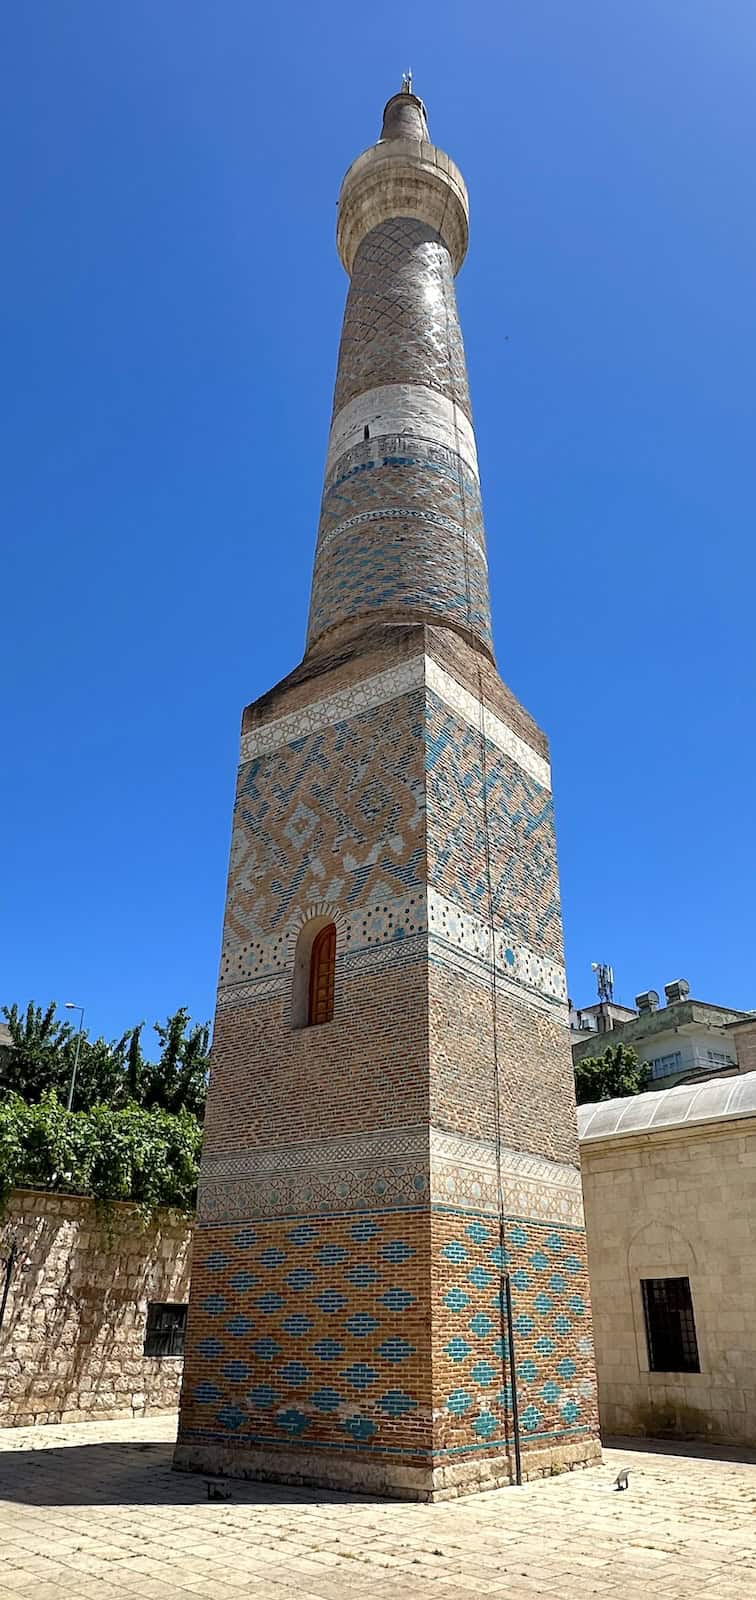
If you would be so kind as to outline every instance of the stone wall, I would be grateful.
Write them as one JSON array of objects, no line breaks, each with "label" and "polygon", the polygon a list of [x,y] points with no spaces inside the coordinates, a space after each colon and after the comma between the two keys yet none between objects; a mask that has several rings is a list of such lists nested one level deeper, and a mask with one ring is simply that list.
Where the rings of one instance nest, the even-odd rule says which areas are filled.
[{"label": "stone wall", "polygon": [[106,1419],[172,1409],[178,1404],[183,1362],[180,1357],[148,1358],[143,1354],[148,1301],[184,1303],[188,1300],[190,1227],[164,1213],[157,1224],[144,1228],[134,1207],[118,1204],[104,1220],[91,1199],[20,1190],[10,1196],[0,1230],[0,1256],[5,1260],[15,1237],[17,1253],[0,1340],[0,1426]]},{"label": "stone wall", "polygon": [[[753,1271],[756,1200],[756,1118],[583,1142],[581,1152],[601,1423],[604,1433],[688,1436],[756,1445],[756,1278]],[[701,1368],[699,1373],[650,1372],[643,1314],[641,1279],[689,1277]]]}]

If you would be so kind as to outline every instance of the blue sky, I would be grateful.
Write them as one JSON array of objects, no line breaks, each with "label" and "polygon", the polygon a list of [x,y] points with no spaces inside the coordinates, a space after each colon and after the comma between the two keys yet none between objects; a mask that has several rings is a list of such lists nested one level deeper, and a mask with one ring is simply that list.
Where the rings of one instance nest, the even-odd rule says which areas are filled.
[{"label": "blue sky", "polygon": [[748,0],[644,0],[623,8],[598,0],[530,0],[529,4],[254,5],[251,0],[129,0],[128,6],[41,0],[6,11],[2,133],[6,219],[0,312],[6,378],[0,492],[3,535],[0,999],[81,1001],[93,1029],[111,1034],[185,1004],[200,1018],[213,1011],[240,710],[300,659],[345,280],[334,250],[335,202],[343,170],[378,135],[382,105],[409,64],[428,107],[432,137],[461,164],[471,195],[471,250],[458,282],[481,458],[499,670],[551,737],[570,992],[579,1003],[593,999],[591,960],[613,962],[619,999],[684,975],[699,999],[753,1007],[754,791],[754,485],[756,22]]}]

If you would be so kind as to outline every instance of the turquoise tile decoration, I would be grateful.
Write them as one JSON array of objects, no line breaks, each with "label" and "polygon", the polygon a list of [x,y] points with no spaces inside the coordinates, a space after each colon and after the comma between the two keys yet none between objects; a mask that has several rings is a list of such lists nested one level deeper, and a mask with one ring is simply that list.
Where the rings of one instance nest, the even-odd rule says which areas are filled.
[{"label": "turquoise tile decoration", "polygon": [[231,1288],[237,1293],[241,1293],[254,1286],[257,1281],[257,1275],[247,1270],[241,1270],[231,1275],[229,1282]]},{"label": "turquoise tile decoration", "polygon": [[415,1347],[407,1341],[399,1338],[394,1338],[384,1341],[378,1348],[378,1354],[392,1364],[399,1364],[415,1353]]},{"label": "turquoise tile decoration", "polygon": [[462,1362],[470,1353],[472,1348],[462,1337],[454,1337],[445,1347],[445,1351],[454,1362]]},{"label": "turquoise tile decoration", "polygon": [[326,1338],[315,1343],[312,1347],[312,1352],[321,1362],[328,1362],[336,1360],[343,1354],[343,1347],[338,1340]]},{"label": "turquoise tile decoration", "polygon": [[261,1384],[251,1388],[246,1397],[251,1407],[256,1410],[269,1409],[273,1406],[277,1397],[275,1389],[270,1384]]},{"label": "turquoise tile decoration", "polygon": [[206,1338],[198,1342],[197,1349],[199,1354],[205,1359],[213,1361],[222,1352],[223,1348],[221,1341],[215,1338]]},{"label": "turquoise tile decoration", "polygon": [[391,1288],[379,1296],[379,1303],[386,1307],[389,1311],[402,1313],[416,1303],[416,1296],[407,1290],[399,1288]]},{"label": "turquoise tile decoration", "polygon": [[222,1369],[223,1376],[230,1382],[244,1382],[251,1376],[251,1370],[246,1362],[239,1360],[232,1360],[224,1365]]},{"label": "turquoise tile decoration", "polygon": [[468,1253],[467,1248],[464,1244],[459,1241],[453,1240],[444,1244],[441,1250],[442,1257],[448,1261],[456,1265],[463,1263],[467,1258]]},{"label": "turquoise tile decoration", "polygon": [[281,1368],[276,1376],[289,1387],[301,1387],[310,1379],[310,1370],[304,1363],[297,1361],[290,1361]]},{"label": "turquoise tile decoration", "polygon": [[372,1332],[380,1326],[380,1320],[368,1313],[361,1312],[349,1317],[344,1324],[346,1331],[356,1337],[364,1338],[369,1336]]},{"label": "turquoise tile decoration", "polygon": [[204,1297],[201,1303],[201,1308],[209,1315],[213,1316],[222,1314],[227,1308],[227,1301],[221,1294],[211,1294]]},{"label": "turquoise tile decoration", "polygon": [[218,1250],[213,1250],[205,1258],[205,1267],[211,1271],[218,1271],[223,1269],[229,1262],[230,1258],[224,1251]]},{"label": "turquoise tile decoration", "polygon": [[380,1246],[379,1253],[383,1258],[393,1264],[401,1264],[414,1255],[414,1249],[402,1241],[396,1239]]},{"label": "turquoise tile decoration", "polygon": [[300,1293],[308,1289],[315,1279],[315,1275],[311,1270],[304,1268],[296,1268],[287,1275],[285,1280],[287,1287],[296,1293]]},{"label": "turquoise tile decoration", "polygon": [[277,1426],[289,1435],[298,1436],[306,1430],[310,1422],[309,1416],[295,1408],[291,1408],[278,1414],[275,1420]]},{"label": "turquoise tile decoration", "polygon": [[298,1225],[288,1232],[287,1237],[290,1243],[298,1247],[307,1245],[317,1237],[319,1231],[317,1227],[311,1224],[307,1223]]},{"label": "turquoise tile decoration", "polygon": [[538,1408],[534,1405],[530,1404],[521,1412],[520,1419],[522,1428],[529,1433],[537,1431],[542,1420],[542,1414]]},{"label": "turquoise tile decoration", "polygon": [[312,1403],[320,1412],[329,1413],[336,1411],[345,1399],[338,1391],[332,1388],[325,1387],[314,1392],[310,1397]]},{"label": "turquoise tile decoration", "polygon": [[291,1337],[302,1337],[306,1334],[311,1331],[313,1324],[310,1318],[301,1314],[294,1314],[284,1319],[282,1325],[283,1331]]},{"label": "turquoise tile decoration", "polygon": [[194,1388],[194,1399],[202,1405],[211,1403],[221,1398],[221,1392],[216,1385],[208,1381],[203,1381]]},{"label": "turquoise tile decoration", "polygon": [[284,1252],[278,1248],[271,1247],[263,1250],[257,1258],[260,1264],[267,1269],[276,1269],[285,1261],[286,1257]]},{"label": "turquoise tile decoration", "polygon": [[481,1440],[488,1440],[499,1430],[500,1424],[492,1412],[488,1411],[482,1411],[472,1424],[472,1430]]},{"label": "turquoise tile decoration", "polygon": [[348,1433],[356,1442],[363,1442],[371,1438],[376,1430],[376,1424],[372,1421],[359,1415],[355,1415],[345,1420],[342,1425],[344,1431]]},{"label": "turquoise tile decoration", "polygon": [[455,1415],[462,1415],[473,1407],[473,1398],[465,1389],[455,1389],[447,1398],[446,1405],[448,1411]]},{"label": "turquoise tile decoration", "polygon": [[351,1234],[354,1239],[359,1242],[365,1242],[370,1240],[375,1237],[378,1231],[377,1224],[371,1219],[365,1219],[354,1223],[351,1229]]},{"label": "turquoise tile decoration", "polygon": [[456,1287],[447,1291],[443,1298],[445,1306],[450,1310],[454,1312],[460,1312],[470,1304],[470,1295]]},{"label": "turquoise tile decoration", "polygon": [[400,1417],[408,1412],[417,1408],[417,1402],[403,1390],[391,1390],[385,1392],[377,1403],[379,1407],[387,1416]]},{"label": "turquoise tile decoration", "polygon": [[254,1324],[251,1318],[243,1314],[234,1314],[225,1325],[225,1330],[236,1337],[241,1337],[253,1328]]},{"label": "turquoise tile decoration", "polygon": [[366,1363],[355,1363],[343,1370],[343,1377],[352,1388],[365,1389],[373,1385],[377,1378],[377,1372]]},{"label": "turquoise tile decoration", "polygon": [[335,1314],[344,1309],[348,1304],[348,1295],[329,1287],[314,1297],[314,1304],[327,1314]]},{"label": "turquoise tile decoration", "polygon": [[246,1414],[240,1407],[233,1405],[225,1405],[217,1414],[216,1419],[224,1430],[229,1431],[237,1431],[245,1419]]},{"label": "turquoise tile decoration", "polygon": [[321,1265],[328,1266],[335,1266],[340,1264],[348,1258],[349,1251],[344,1246],[329,1244],[323,1244],[317,1252],[317,1258]]}]

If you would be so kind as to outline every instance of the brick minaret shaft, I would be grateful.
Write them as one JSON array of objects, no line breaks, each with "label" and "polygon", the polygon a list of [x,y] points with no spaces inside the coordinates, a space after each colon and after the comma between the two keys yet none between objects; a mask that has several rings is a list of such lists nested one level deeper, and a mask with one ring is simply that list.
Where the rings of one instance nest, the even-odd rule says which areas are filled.
[{"label": "brick minaret shaft", "polygon": [[[339,355],[305,657],[293,674],[244,711],[176,1465],[428,1499],[513,1481],[513,1382],[517,1392],[524,1477],[598,1458],[595,1385],[547,741],[501,681],[493,661],[478,465],[453,279],[466,253],[468,206],[462,175],[430,141],[422,102],[405,90],[387,103],[380,140],[349,168],[340,193],[337,244],[350,284]],[[336,929],[332,1016],[313,1010],[311,967]]]}]

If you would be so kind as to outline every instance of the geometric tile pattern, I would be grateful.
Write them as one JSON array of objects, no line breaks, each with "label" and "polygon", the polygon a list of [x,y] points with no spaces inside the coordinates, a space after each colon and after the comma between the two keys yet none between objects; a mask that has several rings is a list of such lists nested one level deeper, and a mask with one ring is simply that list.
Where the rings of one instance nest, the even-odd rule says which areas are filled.
[{"label": "geometric tile pattern", "polygon": [[291,911],[316,899],[334,901],[345,910],[402,895],[423,883],[424,786],[422,764],[422,690],[394,701],[248,762],[240,771],[236,799],[221,977],[253,975],[256,942],[286,947],[286,923]]},{"label": "geometric tile pattern", "polygon": [[334,417],[356,396],[373,387],[396,383],[425,384],[447,397],[471,416],[465,359],[449,252],[431,228],[413,218],[393,218],[370,231],[362,242],[354,261],[340,342],[334,402]]},{"label": "geometric tile pattern", "polygon": [[434,1404],[440,1417],[436,1445],[440,1451],[508,1441],[512,1399],[505,1298],[501,1286],[501,1271],[510,1272],[518,1408],[524,1444],[595,1429],[597,1408],[583,1231],[534,1222],[506,1221],[503,1246],[498,1227],[488,1218],[450,1214],[441,1219],[435,1212],[432,1219],[438,1294],[447,1314],[434,1338]]},{"label": "geometric tile pattern", "polygon": [[[552,796],[507,756],[487,746],[484,774],[479,733],[461,722],[431,690],[426,699],[428,882],[462,909],[486,917],[511,940],[519,941],[560,963],[562,959],[559,882],[556,855]],[[489,909],[488,867],[491,871],[491,905]]]},{"label": "geometric tile pattern", "polygon": [[[284,1446],[296,1439],[309,1447],[439,1457],[470,1451],[498,1450],[511,1441],[512,1392],[502,1271],[510,1271],[517,1387],[521,1425],[525,1442],[583,1432],[594,1425],[595,1407],[583,1235],[579,1230],[508,1220],[502,1245],[497,1222],[471,1212],[435,1211],[431,1214],[249,1222],[242,1228],[216,1229],[194,1272],[198,1308],[209,1333],[189,1349],[181,1434]],[[433,1323],[432,1390],[427,1301],[431,1279],[443,1313]]]},{"label": "geometric tile pattern", "polygon": [[502,1147],[498,1160],[493,1142],[418,1124],[367,1134],[344,1135],[269,1147],[240,1145],[232,1151],[206,1151],[203,1157],[198,1209],[201,1224],[216,1224],[238,1219],[297,1215],[305,1209],[317,1214],[415,1208],[420,1198],[459,1209],[468,1207],[490,1214],[497,1212],[501,1193],[507,1211],[513,1216],[575,1226],[584,1224],[579,1170],[574,1166]]},{"label": "geometric tile pattern", "polygon": [[441,447],[427,447],[426,458],[416,442],[400,438],[377,442],[391,452],[353,467],[354,481],[335,483],[324,495],[321,531],[314,570],[308,639],[312,644],[324,631],[349,618],[382,609],[414,616],[432,614],[468,627],[488,645],[491,639],[490,603],[478,488],[474,480],[464,481],[458,457],[456,471],[427,460],[432,451],[442,455]]},{"label": "geometric tile pattern", "polygon": [[516,734],[488,707],[427,655],[417,655],[396,666],[382,670],[320,699],[314,700],[292,712],[258,724],[242,736],[240,759],[241,763],[294,742],[309,733],[324,729],[427,683],[444,703],[479,733],[482,728],[489,743],[507,754],[546,789],[551,787],[549,762]]},{"label": "geometric tile pattern", "polygon": [[[389,964],[412,959],[409,942],[431,929],[431,958],[489,983],[491,956],[485,824],[490,837],[496,973],[511,991],[524,990],[529,1003],[563,1006],[566,996],[559,923],[559,901],[550,792],[535,777],[547,764],[489,713],[485,721],[486,809],[480,727],[469,721],[467,703],[452,711],[453,690],[473,699],[428,659],[423,675],[442,692],[425,687],[377,704],[364,692],[353,699],[368,708],[350,716],[344,696],[337,701],[341,719],[327,724],[278,719],[290,741],[283,746],[274,732],[269,749],[265,728],[259,730],[261,752],[240,767],[232,843],[230,884],[220,971],[220,1004],[229,1005],[284,993],[291,982],[296,936],[307,915],[327,911],[337,921],[337,963],[376,965],[381,947]],[[383,674],[374,694],[398,693],[403,680]],[[419,669],[414,660],[407,664],[407,681],[416,682]]]}]

